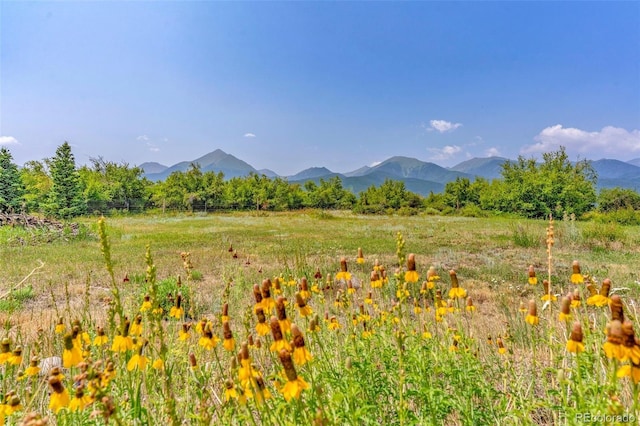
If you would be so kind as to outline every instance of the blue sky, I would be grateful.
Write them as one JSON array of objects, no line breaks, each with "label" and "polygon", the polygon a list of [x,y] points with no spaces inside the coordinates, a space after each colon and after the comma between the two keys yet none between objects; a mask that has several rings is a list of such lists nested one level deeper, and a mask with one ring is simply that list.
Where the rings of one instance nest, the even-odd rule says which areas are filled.
[{"label": "blue sky", "polygon": [[50,157],[64,140],[71,142],[78,164],[100,155],[107,160],[132,164],[155,161],[168,165],[198,157],[219,148],[255,166],[288,176],[313,165],[344,173],[400,154],[450,167],[473,156],[533,157],[564,145],[572,158],[612,158],[627,160],[640,157],[640,2],[106,2],[26,2],[0,1],[0,144],[9,148],[17,164]]}]

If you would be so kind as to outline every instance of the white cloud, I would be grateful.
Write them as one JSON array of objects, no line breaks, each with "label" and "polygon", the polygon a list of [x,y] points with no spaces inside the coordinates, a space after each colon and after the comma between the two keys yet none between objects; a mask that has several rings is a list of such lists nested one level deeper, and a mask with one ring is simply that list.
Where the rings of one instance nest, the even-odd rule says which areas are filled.
[{"label": "white cloud", "polygon": [[136,139],[139,141],[148,141],[149,139],[149,138],[146,134],[144,135],[138,136]]},{"label": "white cloud", "polygon": [[449,132],[453,131],[462,126],[462,123],[454,123],[443,120],[430,120],[430,128],[428,128],[429,131],[436,130],[441,133]]},{"label": "white cloud", "polygon": [[155,144],[148,142],[146,144],[147,148],[148,146],[149,151],[154,152],[158,152],[161,150]]},{"label": "white cloud", "polygon": [[442,148],[428,148],[427,150],[433,154],[430,159],[435,161],[446,160],[461,152],[462,148],[456,145],[451,146],[446,146]]},{"label": "white cloud", "polygon": [[485,155],[489,157],[497,156],[501,156],[501,154],[499,150],[495,147],[491,147],[485,151]]},{"label": "white cloud", "polygon": [[255,134],[251,133],[245,133],[244,136],[246,138],[255,138],[256,136]]},{"label": "white cloud", "polygon": [[10,136],[0,136],[0,145],[17,145],[19,144],[18,140],[14,137]]},{"label": "white cloud", "polygon": [[628,130],[611,126],[607,126],[599,131],[590,132],[575,128],[566,128],[559,124],[543,129],[534,139],[536,143],[522,148],[521,153],[541,153],[555,151],[561,146],[565,147],[568,152],[587,154],[591,157],[603,155],[614,155],[620,158],[640,152],[640,130]]}]

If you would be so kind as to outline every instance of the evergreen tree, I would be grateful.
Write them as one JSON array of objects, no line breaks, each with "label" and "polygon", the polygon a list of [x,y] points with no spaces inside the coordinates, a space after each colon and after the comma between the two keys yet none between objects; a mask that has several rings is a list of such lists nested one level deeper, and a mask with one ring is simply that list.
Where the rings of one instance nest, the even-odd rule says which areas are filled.
[{"label": "evergreen tree", "polygon": [[22,207],[24,188],[17,165],[12,162],[12,156],[8,149],[3,146],[0,150],[0,212],[16,211],[20,211]]},{"label": "evergreen tree", "polygon": [[75,160],[68,142],[64,142],[56,151],[56,155],[48,161],[49,168],[52,180],[52,185],[45,208],[45,212],[50,215],[61,218],[69,218],[84,214],[87,206],[83,196],[83,189],[81,183],[79,174],[75,164]]}]

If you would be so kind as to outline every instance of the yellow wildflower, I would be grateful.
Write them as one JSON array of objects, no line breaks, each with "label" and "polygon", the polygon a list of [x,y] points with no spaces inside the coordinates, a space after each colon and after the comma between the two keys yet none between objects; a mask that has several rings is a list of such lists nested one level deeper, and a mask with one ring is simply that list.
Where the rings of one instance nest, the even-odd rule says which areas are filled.
[{"label": "yellow wildflower", "polygon": [[582,328],[580,322],[574,322],[569,340],[567,342],[566,348],[568,352],[579,353],[584,351],[583,336]]},{"label": "yellow wildflower", "polygon": [[23,357],[22,354],[22,348],[21,346],[17,346],[13,351],[11,355],[8,359],[8,364],[13,365],[20,365],[22,362]]},{"label": "yellow wildflower", "polygon": [[528,314],[525,319],[525,321],[529,324],[534,326],[539,324],[539,319],[537,315],[537,308],[535,300],[534,301],[533,299],[529,301],[529,307]]},{"label": "yellow wildflower", "polygon": [[270,326],[272,334],[274,340],[270,348],[271,352],[278,352],[282,350],[291,351],[291,346],[287,341],[283,339],[283,334],[280,323],[277,318],[272,316],[270,320]]},{"label": "yellow wildflower", "polygon": [[449,298],[452,299],[460,298],[464,298],[468,295],[465,289],[460,288],[456,272],[454,270],[450,270],[449,272],[451,280],[451,288],[449,292]]},{"label": "yellow wildflower", "polygon": [[306,349],[304,338],[299,328],[294,324],[292,324],[291,328],[293,340],[293,359],[295,363],[299,365],[303,365],[307,362],[312,360],[312,356],[310,352]]},{"label": "yellow wildflower", "polygon": [[144,370],[148,364],[149,360],[144,354],[143,356],[143,351],[144,347],[149,343],[146,339],[138,345],[136,353],[131,357],[127,364],[127,370],[131,371],[135,369]]},{"label": "yellow wildflower", "polygon": [[57,376],[53,376],[49,378],[49,384],[52,390],[49,405],[49,409],[56,413],[58,413],[62,408],[66,408],[70,402],[70,397],[68,392]]},{"label": "yellow wildflower", "polygon": [[39,360],[37,356],[33,356],[30,361],[29,368],[28,366],[25,370],[25,375],[30,376],[35,376],[39,374],[40,370],[39,364]]},{"label": "yellow wildflower", "polygon": [[416,283],[419,279],[419,275],[416,270],[415,258],[415,254],[410,253],[407,258],[407,270],[404,276],[404,281],[407,283]]},{"label": "yellow wildflower", "polygon": [[285,374],[287,378],[287,382],[281,390],[284,397],[287,402],[293,399],[298,399],[300,396],[302,391],[310,387],[308,383],[300,376],[298,376],[294,366],[289,352],[285,350],[281,350],[279,353],[279,357],[284,368]]},{"label": "yellow wildflower", "polygon": [[96,332],[96,336],[93,341],[93,345],[96,346],[102,346],[108,343],[108,338],[105,334],[104,329],[101,327],[97,327]]},{"label": "yellow wildflower", "polygon": [[235,340],[233,336],[232,332],[230,328],[229,322],[224,322],[223,325],[223,336],[224,338],[223,343],[223,347],[228,351],[233,351],[235,348]]},{"label": "yellow wildflower", "polygon": [[212,326],[211,322],[207,322],[205,326],[203,331],[203,335],[199,339],[198,344],[207,350],[211,350],[215,348],[219,342],[219,337],[213,334]]},{"label": "yellow wildflower", "polygon": [[171,307],[170,311],[169,316],[176,319],[181,319],[184,315],[184,310],[182,306],[182,297],[181,293],[178,293],[176,300],[175,305]]},{"label": "yellow wildflower", "polygon": [[581,272],[580,266],[578,261],[574,260],[572,263],[572,274],[570,280],[572,283],[576,284],[580,284],[584,283],[584,278]]},{"label": "yellow wildflower", "polygon": [[531,285],[536,285],[537,283],[537,279],[535,270],[533,265],[530,265],[528,269],[528,283]]},{"label": "yellow wildflower", "polygon": [[150,298],[150,294],[149,296],[148,294],[144,296],[144,299],[142,304],[140,308],[140,312],[144,312],[151,309],[152,307],[151,301]]},{"label": "yellow wildflower", "polygon": [[77,386],[74,396],[69,403],[69,410],[72,412],[81,411],[93,402],[93,400],[90,396],[85,394],[84,390],[84,386]]},{"label": "yellow wildflower", "polygon": [[55,333],[60,334],[64,333],[66,327],[63,321],[63,319],[64,318],[60,317],[55,327]]},{"label": "yellow wildflower", "polygon": [[64,368],[70,368],[76,366],[83,361],[82,351],[73,343],[73,338],[71,334],[67,333],[64,337],[63,364]]},{"label": "yellow wildflower", "polygon": [[342,257],[340,261],[340,266],[341,270],[336,275],[334,280],[338,281],[342,280],[346,282],[351,279],[352,276],[350,272],[348,272],[346,258]]}]

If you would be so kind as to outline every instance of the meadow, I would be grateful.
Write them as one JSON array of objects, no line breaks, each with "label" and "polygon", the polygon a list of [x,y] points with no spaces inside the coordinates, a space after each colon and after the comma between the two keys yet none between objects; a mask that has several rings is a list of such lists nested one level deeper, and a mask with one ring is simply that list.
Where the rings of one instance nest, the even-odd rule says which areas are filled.
[{"label": "meadow", "polygon": [[[427,216],[364,216],[346,212],[309,210],[303,212],[155,215],[79,219],[83,230],[76,236],[0,227],[0,356],[2,389],[1,424],[89,424],[156,425],[160,424],[337,425],[387,424],[400,425],[526,425],[581,424],[592,418],[607,424],[636,423],[639,417],[640,341],[634,335],[640,292],[640,228],[559,218],[550,221],[503,218],[474,218]],[[60,356],[65,368],[42,371],[41,359]]]}]

